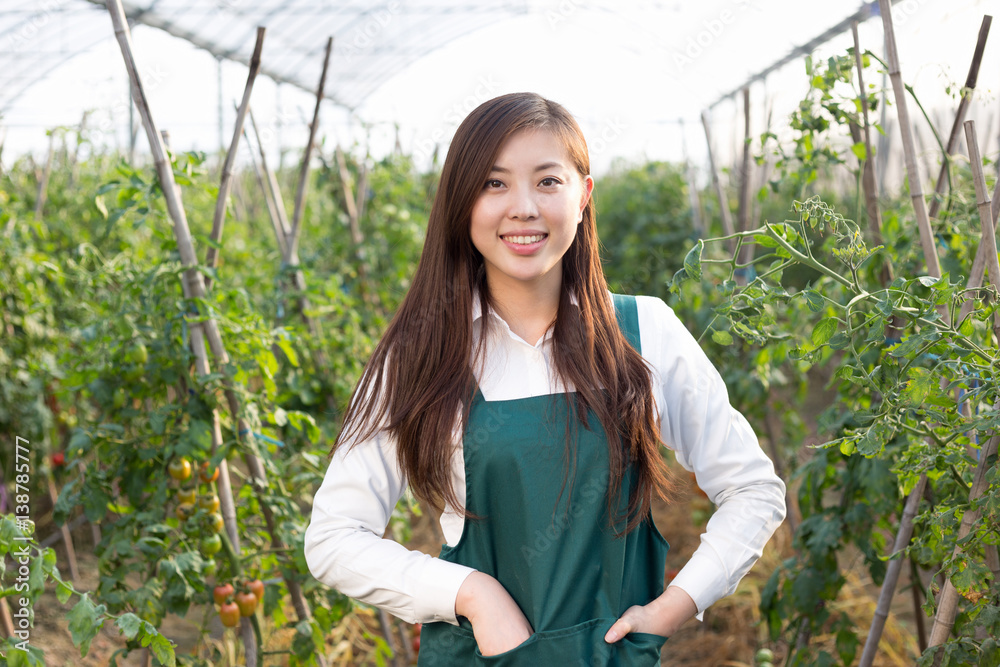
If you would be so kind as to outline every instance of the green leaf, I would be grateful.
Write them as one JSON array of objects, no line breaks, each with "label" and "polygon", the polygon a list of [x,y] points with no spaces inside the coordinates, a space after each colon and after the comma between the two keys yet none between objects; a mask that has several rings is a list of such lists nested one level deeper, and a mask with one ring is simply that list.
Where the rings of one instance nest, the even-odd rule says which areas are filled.
[{"label": "green leaf", "polygon": [[695,280],[700,280],[702,276],[701,260],[704,247],[704,241],[699,239],[694,246],[687,254],[684,259],[683,266],[689,277]]},{"label": "green leaf", "polygon": [[296,351],[288,340],[283,338],[279,338],[277,344],[284,353],[293,367],[299,367],[299,362]]},{"label": "green leaf", "polygon": [[859,142],[852,145],[852,151],[859,161],[863,161],[867,159],[867,152],[866,147],[864,142]]},{"label": "green leaf", "polygon": [[155,627],[147,622],[143,622],[143,627],[144,633],[141,641],[141,645],[149,648],[155,657],[166,667],[176,667],[176,658],[173,644],[164,636],[156,631]]},{"label": "green leaf", "polygon": [[104,622],[103,616],[105,611],[104,605],[95,606],[90,599],[89,594],[84,594],[81,599],[66,616],[74,645],[81,649],[81,657],[85,657],[89,651],[90,642],[98,633]]},{"label": "green leaf", "polygon": [[57,598],[61,604],[66,604],[72,595],[72,589],[70,585],[65,582],[59,582],[56,589],[56,594]]},{"label": "green leaf", "polygon": [[838,322],[836,318],[825,318],[818,323],[812,333],[811,338],[813,344],[819,347],[827,343],[832,337],[836,331],[838,326]]},{"label": "green leaf", "polygon": [[712,333],[712,340],[718,344],[727,346],[733,344],[733,337],[729,332],[721,330],[717,330]]},{"label": "green leaf", "polygon": [[134,639],[138,633],[142,625],[142,621],[139,617],[132,613],[125,613],[114,623],[128,640]]},{"label": "green leaf", "polygon": [[809,289],[802,292],[806,299],[809,310],[814,313],[817,313],[823,310],[825,306],[825,299],[815,290]]}]

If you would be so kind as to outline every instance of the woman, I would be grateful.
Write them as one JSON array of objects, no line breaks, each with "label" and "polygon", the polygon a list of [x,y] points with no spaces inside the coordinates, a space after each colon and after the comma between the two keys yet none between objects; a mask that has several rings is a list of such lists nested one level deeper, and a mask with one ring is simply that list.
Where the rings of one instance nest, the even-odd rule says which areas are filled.
[{"label": "woman", "polygon": [[[610,295],[600,266],[588,153],[580,127],[563,107],[531,93],[504,95],[482,104],[460,125],[449,150],[412,287],[376,349],[353,396],[324,481],[315,499],[304,551],[311,571],[320,581],[411,622],[423,622],[420,665],[656,665],[665,638],[720,597],[732,593],[784,516],[784,488],[744,418],[730,406],[723,382],[694,340],[661,299]],[[651,499],[670,489],[660,445],[668,445],[718,507],[695,554],[664,591],[663,572],[667,545],[650,518]],[[438,559],[381,539],[392,510],[408,485],[423,503],[439,509],[446,543]]]}]

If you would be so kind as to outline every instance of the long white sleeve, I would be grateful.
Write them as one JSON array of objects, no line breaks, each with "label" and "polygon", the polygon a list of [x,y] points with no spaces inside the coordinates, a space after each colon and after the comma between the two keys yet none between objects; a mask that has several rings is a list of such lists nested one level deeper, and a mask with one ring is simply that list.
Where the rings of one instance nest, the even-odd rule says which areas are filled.
[{"label": "long white sleeve", "polygon": [[383,536],[393,509],[405,490],[406,482],[397,465],[394,446],[388,438],[377,437],[350,448],[341,447],[334,453],[322,484],[315,497],[311,520],[305,535],[304,553],[310,571],[317,579],[351,597],[378,606],[410,623],[442,621],[457,624],[454,605],[458,590],[472,569],[409,549]]},{"label": "long white sleeve", "polygon": [[698,484],[716,505],[717,510],[709,521],[698,548],[672,582],[691,596],[700,612],[719,599],[734,592],[740,580],[761,555],[763,547],[785,517],[784,484],[775,473],[772,463],[761,449],[755,434],[743,415],[731,406],[724,382],[693,337],[666,304],[658,298],[639,297],[638,307],[644,357],[654,366],[658,379],[662,439],[673,450],[682,466],[695,473]]}]

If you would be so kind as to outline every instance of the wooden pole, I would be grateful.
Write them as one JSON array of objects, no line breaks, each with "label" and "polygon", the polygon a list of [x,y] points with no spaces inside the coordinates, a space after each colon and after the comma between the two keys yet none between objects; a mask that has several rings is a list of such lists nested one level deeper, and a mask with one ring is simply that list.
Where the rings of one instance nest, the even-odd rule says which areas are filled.
[{"label": "wooden pole", "polygon": [[971,65],[961,95],[961,99],[945,149],[934,195],[931,201],[929,212],[930,218],[936,218],[939,211],[946,182],[950,183],[950,157],[956,149],[960,130],[968,107],[971,101],[973,91],[977,84],[978,75],[992,19],[990,15],[985,15],[982,21]]},{"label": "wooden pole", "polygon": [[[1000,291],[1000,262],[998,262],[996,241],[991,209],[974,122],[970,120],[965,122],[964,126],[975,187],[982,232],[982,244],[985,248],[990,285]],[[953,558],[962,553],[961,544],[981,515],[980,510],[975,508],[975,503],[989,486],[986,475],[992,464],[991,458],[996,454],[1000,434],[995,434],[987,442],[986,446],[982,448],[969,495],[970,508],[964,514],[957,534]],[[950,635],[957,613],[959,593],[948,577],[945,581],[938,599],[937,611],[929,639],[929,647],[942,645]],[[994,317],[994,332],[1000,337],[1000,312]],[[935,657],[935,664],[940,661],[940,652]]]},{"label": "wooden pole", "polygon": [[256,158],[246,127],[244,127],[244,137],[249,148],[250,158],[257,180],[258,184],[261,189],[269,216],[279,249],[281,256],[284,257],[286,250],[286,238],[282,229],[275,202],[265,176],[259,162]]},{"label": "wooden pole", "polygon": [[[186,298],[205,299],[203,275],[197,268],[197,259],[186,217],[160,135],[157,131],[137,70],[132,52],[131,39],[120,0],[106,0],[129,77],[134,98],[147,134],[168,212],[173,223],[179,256],[186,270],[182,275],[182,287]],[[239,403],[230,378],[224,377],[223,382],[224,393],[236,426],[234,435],[243,442],[244,459],[249,473],[249,482],[260,500],[260,507],[274,549],[282,552],[286,548],[277,537],[277,528],[273,513],[265,498],[268,487],[267,477],[256,451],[256,444],[249,425],[240,415]],[[209,314],[203,320],[190,322],[192,344],[197,346],[195,351],[208,363],[203,343],[205,339],[220,366],[225,368],[229,360],[216,320]],[[291,576],[287,576],[286,584],[300,620],[309,619],[309,611],[297,581]],[[244,623],[242,627],[248,667],[256,667],[256,643],[250,623]],[[237,533],[236,528],[230,524],[225,527],[231,536]],[[219,486],[220,495],[225,492],[225,482]],[[224,470],[220,467],[220,479]]]},{"label": "wooden pole", "polygon": [[[987,247],[985,241],[981,240],[976,253],[968,281],[968,288],[973,289],[981,287],[985,276],[987,260]],[[996,227],[1000,210],[1000,178],[996,179],[991,205],[991,215],[994,228]],[[972,313],[973,303],[970,298],[963,302],[959,317],[959,324]]]},{"label": "wooden pole", "polygon": [[885,32],[888,68],[898,115],[911,200],[915,211],[928,274],[933,277],[941,277],[941,271],[934,236],[930,223],[922,190],[922,181],[915,148],[912,127],[907,107],[906,94],[901,75],[894,34],[891,4],[890,0],[879,0],[879,7]]},{"label": "wooden pole", "polygon": [[[874,245],[882,245],[880,206],[878,202],[878,186],[875,173],[874,156],[871,145],[870,123],[868,113],[868,99],[863,76],[863,66],[858,34],[858,21],[853,21],[851,26],[854,43],[854,51],[856,68],[858,76],[859,100],[862,111],[863,123],[863,137],[866,151],[863,168],[862,180],[867,212]],[[884,270],[889,272],[881,278],[883,285],[888,285],[892,281],[890,265],[886,264]]]},{"label": "wooden pole", "polygon": [[318,127],[320,106],[323,96],[328,68],[333,45],[333,36],[328,38],[326,46],[323,65],[316,95],[313,119],[310,128],[308,140],[305,149],[302,162],[294,206],[289,247],[289,254],[286,260],[291,264],[294,259],[296,265],[298,257],[297,253],[306,191],[308,186],[309,165]]},{"label": "wooden pole", "polygon": [[[207,249],[205,265],[210,269],[216,268],[218,260],[218,246],[221,242],[226,210],[232,183],[232,171],[235,160],[254,83],[261,64],[261,54],[265,31],[265,27],[257,27],[255,47],[249,65],[248,75],[241,104],[237,112],[233,135],[222,170],[220,185],[214,213],[212,230],[210,236],[212,242]],[[206,278],[206,289],[210,289],[212,280],[210,276]]]},{"label": "wooden pole", "polygon": [[287,243],[291,233],[286,211],[277,177],[269,167],[261,138],[251,108],[248,112],[259,151],[261,168],[267,180],[268,189],[274,202],[282,238],[280,244],[282,248],[282,258],[287,256]]},{"label": "wooden pole", "polygon": [[[716,162],[714,158],[713,143],[707,111],[703,111],[701,115],[702,123],[706,137],[712,181],[719,205],[721,222],[724,236],[733,236],[734,230],[728,200],[722,187]],[[727,242],[727,246],[730,252],[735,251],[735,240],[730,238]]]}]

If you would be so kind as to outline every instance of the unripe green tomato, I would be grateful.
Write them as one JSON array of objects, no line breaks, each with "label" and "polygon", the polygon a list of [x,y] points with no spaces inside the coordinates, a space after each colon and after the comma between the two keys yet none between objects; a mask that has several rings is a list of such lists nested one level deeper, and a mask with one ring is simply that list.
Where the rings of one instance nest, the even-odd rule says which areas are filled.
[{"label": "unripe green tomato", "polygon": [[200,550],[203,556],[209,557],[213,556],[220,551],[222,547],[221,538],[216,534],[203,536],[201,539],[199,545]]},{"label": "unripe green tomato", "polygon": [[204,562],[202,569],[202,573],[204,577],[213,577],[217,572],[217,565],[216,561],[212,558],[207,558]]},{"label": "unripe green tomato", "polygon": [[113,397],[113,405],[115,409],[121,409],[125,405],[127,398],[126,390],[122,387],[118,387],[115,391]]},{"label": "unripe green tomato", "polygon": [[185,457],[177,457],[172,459],[168,466],[168,472],[173,479],[180,481],[185,481],[191,477],[192,471],[191,461]]},{"label": "unripe green tomato", "polygon": [[758,663],[769,663],[773,662],[774,658],[774,652],[767,648],[761,648],[756,652],[755,657],[755,661]]},{"label": "unripe green tomato", "polygon": [[217,534],[221,532],[224,527],[224,520],[221,514],[213,512],[206,518],[206,526],[210,532]]},{"label": "unripe green tomato", "polygon": [[197,489],[193,487],[183,488],[177,490],[177,498],[179,502],[194,504],[197,498]]},{"label": "unripe green tomato", "polygon": [[126,354],[126,358],[129,362],[141,365],[144,365],[148,359],[148,353],[145,345],[141,342],[135,342],[128,350]]},{"label": "unripe green tomato", "polygon": [[220,507],[220,502],[218,496],[214,493],[212,494],[202,495],[198,500],[198,505],[207,511],[211,513],[217,512]]}]

